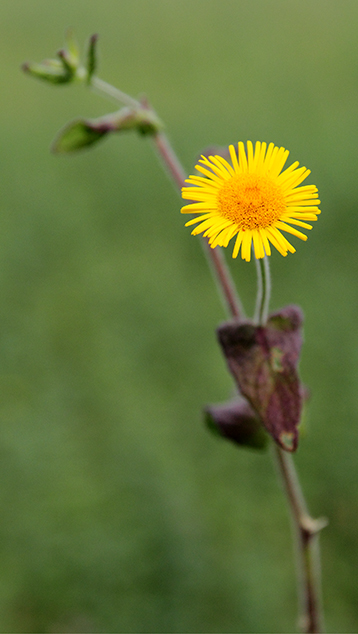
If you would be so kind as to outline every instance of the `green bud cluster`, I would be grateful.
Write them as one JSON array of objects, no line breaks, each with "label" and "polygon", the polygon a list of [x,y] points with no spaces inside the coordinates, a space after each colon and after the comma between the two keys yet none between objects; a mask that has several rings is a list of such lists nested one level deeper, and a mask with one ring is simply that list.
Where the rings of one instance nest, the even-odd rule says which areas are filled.
[{"label": "green bud cluster", "polygon": [[[157,133],[163,128],[163,124],[145,100],[138,101],[120,93],[119,102],[123,97],[123,103],[130,103],[118,111],[95,119],[80,118],[70,122],[59,132],[52,145],[53,152],[60,154],[72,153],[91,146],[99,141],[110,133],[135,130],[141,135],[153,135]],[[97,35],[91,36],[88,44],[85,65],[81,65],[78,46],[71,30],[66,33],[66,46],[58,52],[56,59],[47,59],[40,63],[25,63],[22,67],[24,71],[35,77],[53,84],[61,85],[76,81],[80,81],[98,90],[99,84],[102,89],[104,84],[108,90],[109,85],[94,76],[97,66]]]},{"label": "green bud cluster", "polygon": [[73,34],[72,30],[68,30],[66,34],[66,40],[65,47],[59,50],[56,58],[46,59],[39,63],[33,62],[27,62],[22,65],[22,69],[31,76],[56,85],[61,85],[77,81],[83,81],[90,82],[96,67],[96,50],[97,34],[91,37],[89,42],[86,60],[86,64],[82,67],[80,60],[79,48]]}]

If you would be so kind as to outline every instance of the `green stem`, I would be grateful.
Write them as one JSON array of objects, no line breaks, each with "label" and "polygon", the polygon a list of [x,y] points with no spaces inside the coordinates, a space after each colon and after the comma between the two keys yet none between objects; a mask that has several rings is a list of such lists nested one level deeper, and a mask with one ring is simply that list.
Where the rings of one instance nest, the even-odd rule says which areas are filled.
[{"label": "green stem", "polygon": [[141,106],[140,102],[132,98],[132,97],[121,91],[112,85],[102,80],[96,76],[92,76],[90,85],[94,91],[100,95],[105,97],[110,98],[117,103],[123,104],[133,108],[137,108]]},{"label": "green stem", "polygon": [[269,260],[266,255],[263,259],[255,259],[257,274],[257,293],[254,320],[258,325],[263,325],[267,322],[271,292],[271,278],[270,273]]}]

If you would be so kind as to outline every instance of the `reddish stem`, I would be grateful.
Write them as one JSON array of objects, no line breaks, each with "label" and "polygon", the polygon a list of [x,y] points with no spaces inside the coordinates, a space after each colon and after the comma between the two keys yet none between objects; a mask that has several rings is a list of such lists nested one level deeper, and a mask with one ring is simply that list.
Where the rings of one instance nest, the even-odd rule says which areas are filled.
[{"label": "reddish stem", "polygon": [[290,509],[295,540],[297,545],[298,573],[298,588],[300,600],[300,606],[299,623],[302,630],[305,634],[314,634],[323,632],[320,582],[319,549],[318,539],[320,530],[326,526],[328,521],[323,518],[315,520],[310,517],[302,492],[291,455],[283,451],[278,445],[274,445],[279,470]]},{"label": "reddish stem", "polygon": [[[214,249],[210,247],[207,240],[203,237],[203,242],[204,248],[218,283],[220,291],[224,298],[228,311],[229,315],[236,319],[240,319],[243,315],[243,310],[231,275],[219,246]],[[160,157],[166,169],[172,177],[180,192],[185,183],[186,175],[182,166],[172,148],[167,137],[162,131],[153,136]]]}]

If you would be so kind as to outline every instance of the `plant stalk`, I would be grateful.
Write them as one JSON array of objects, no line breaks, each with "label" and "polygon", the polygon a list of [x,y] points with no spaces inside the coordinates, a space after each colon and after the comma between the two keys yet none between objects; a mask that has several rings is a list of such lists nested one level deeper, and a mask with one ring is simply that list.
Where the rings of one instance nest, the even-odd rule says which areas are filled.
[{"label": "plant stalk", "polygon": [[[210,249],[207,239],[203,238],[202,243],[221,296],[224,304],[229,315],[236,319],[241,319],[244,315],[243,308],[230,272],[220,248]],[[182,188],[185,184],[186,174],[171,145],[165,133],[161,132],[157,132],[153,137],[157,152],[160,158],[165,171],[170,175],[180,193]],[[115,101],[133,108],[138,108],[143,107],[141,103],[94,75],[91,80],[91,87],[99,94]]]},{"label": "plant stalk", "polygon": [[260,259],[255,259],[257,274],[257,294],[254,321],[259,325],[265,325],[267,320],[271,293],[271,280],[269,262],[268,257],[266,256]]},{"label": "plant stalk", "polygon": [[[328,522],[323,519],[314,520],[309,515],[292,458],[292,456],[274,444],[279,475],[283,485],[291,515],[293,527],[293,532],[299,564],[297,574],[300,602],[300,627],[305,634],[314,634],[322,632],[322,616],[319,565],[318,536],[319,532]],[[203,238],[203,243],[229,314],[233,318],[239,320],[243,315],[243,310],[232,278],[220,248],[211,249],[207,240]],[[186,175],[166,135],[162,132],[154,134],[154,142],[163,165],[172,178],[180,192],[185,183]],[[268,315],[271,287],[268,256],[257,261],[258,283],[258,292],[255,313],[255,321],[262,326],[266,324]],[[140,107],[141,103],[96,77],[92,77],[92,87],[98,93],[134,108]]]},{"label": "plant stalk", "polygon": [[[306,634],[314,634],[322,632],[323,624],[321,596],[319,545],[319,531],[327,525],[327,520],[323,519],[314,520],[309,514],[292,457],[293,456],[274,443],[274,453],[278,469],[278,474],[284,490],[289,507],[292,523],[292,530],[297,562],[297,582],[299,602],[299,628]],[[271,289],[270,271],[268,257],[256,261],[257,269],[258,286],[255,315],[255,322],[264,327],[267,321]]]},{"label": "plant stalk", "polygon": [[293,461],[292,456],[275,444],[274,449],[279,475],[283,485],[291,515],[293,536],[295,543],[297,563],[297,579],[299,602],[299,616],[298,620],[300,628],[305,634],[318,633],[323,632],[323,618],[321,590],[319,544],[319,531],[327,525],[327,521],[323,518],[315,520],[309,515],[299,482]]},{"label": "plant stalk", "polygon": [[118,89],[112,85],[97,77],[98,76],[92,76],[90,85],[96,93],[107,98],[109,97],[112,101],[134,108],[139,108],[141,105],[139,101],[135,99]]},{"label": "plant stalk", "polygon": [[[206,238],[202,238],[202,242],[209,264],[218,287],[219,293],[223,299],[226,308],[229,315],[236,319],[241,319],[244,315],[243,308],[235,287],[233,280],[220,247],[213,249],[210,247]],[[169,173],[174,181],[180,192],[185,183],[186,175],[182,166],[173,150],[168,138],[165,133],[160,132],[154,135],[154,140],[158,154],[165,168]]]}]

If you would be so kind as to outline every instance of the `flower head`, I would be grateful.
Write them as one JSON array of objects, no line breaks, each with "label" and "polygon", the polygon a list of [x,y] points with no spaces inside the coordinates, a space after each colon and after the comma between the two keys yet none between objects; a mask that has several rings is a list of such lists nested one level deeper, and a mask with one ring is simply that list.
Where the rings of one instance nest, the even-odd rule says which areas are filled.
[{"label": "flower head", "polygon": [[308,236],[290,225],[306,229],[313,228],[306,221],[315,221],[320,211],[316,205],[320,203],[317,188],[313,185],[299,186],[310,173],[305,167],[297,168],[300,163],[296,162],[283,171],[289,152],[283,148],[279,148],[273,144],[257,142],[255,147],[249,140],[246,153],[244,144],[239,141],[237,154],[233,145],[229,146],[231,164],[219,155],[206,157],[202,156],[195,168],[204,176],[190,176],[185,182],[189,184],[182,189],[183,198],[192,201],[181,209],[181,213],[194,213],[198,215],[184,226],[197,225],[192,232],[193,236],[202,233],[208,240],[211,247],[222,246],[226,247],[235,235],[236,239],[232,255],[236,259],[241,247],[241,255],[244,260],[250,261],[252,243],[256,259],[271,255],[270,243],[285,257],[289,251],[294,254],[295,249],[281,232],[284,231],[305,240]]}]

